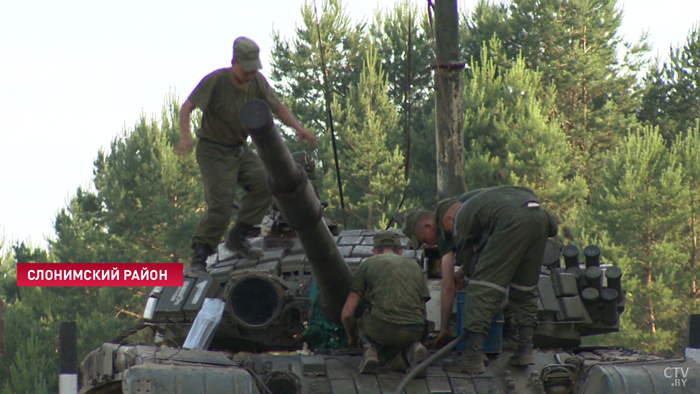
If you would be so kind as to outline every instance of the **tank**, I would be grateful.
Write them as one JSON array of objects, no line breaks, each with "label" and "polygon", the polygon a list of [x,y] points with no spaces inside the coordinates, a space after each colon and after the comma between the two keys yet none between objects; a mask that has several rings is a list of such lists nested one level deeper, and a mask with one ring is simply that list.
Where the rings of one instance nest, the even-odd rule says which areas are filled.
[{"label": "tank", "polygon": [[[436,353],[426,362],[427,377],[411,379],[402,373],[380,369],[376,375],[358,375],[361,351],[347,346],[345,333],[338,320],[355,268],[372,253],[372,237],[378,230],[338,230],[337,224],[323,217],[323,206],[313,185],[313,164],[305,154],[291,156],[273,122],[266,104],[255,100],[245,105],[241,116],[269,173],[275,204],[250,242],[266,251],[259,260],[247,260],[221,246],[208,260],[206,272],[187,272],[182,287],[153,288],[146,304],[143,323],[91,352],[79,367],[79,390],[80,394],[135,393],[271,393],[275,394],[316,393],[340,394],[393,393],[401,386],[404,393],[540,393],[552,394],[645,393],[699,393],[700,365],[689,358],[666,358],[613,347],[581,347],[581,337],[617,332],[625,304],[623,271],[600,260],[600,250],[593,244],[581,250],[572,244],[562,249],[553,241],[548,242],[538,286],[538,326],[535,337],[536,365],[524,369],[507,365],[510,354],[508,311],[492,323],[492,330],[483,347],[489,359],[486,374],[476,375],[448,372],[440,368],[442,358],[458,356],[458,351]],[[405,250],[403,254],[416,260],[427,276],[432,299],[427,305],[427,318],[440,327],[440,303],[439,255],[436,249]],[[220,321],[203,319],[208,300],[221,304]],[[128,339],[138,332],[153,332],[148,344],[128,343]],[[202,332],[200,345],[192,346],[190,341],[195,332]],[[460,309],[456,307],[452,327],[457,334]],[[429,347],[436,331],[425,341]]]},{"label": "tank", "polygon": [[[560,247],[550,240],[547,245],[538,286],[538,327],[534,336],[536,364],[526,368],[510,367],[507,362],[514,348],[508,307],[499,312],[483,345],[489,361],[484,374],[473,375],[443,371],[441,359],[459,356],[459,346],[437,350],[430,346],[437,334],[434,329],[425,342],[432,355],[420,366],[428,370],[422,379],[380,368],[377,374],[361,375],[357,371],[362,357],[360,350],[349,348],[339,317],[355,270],[364,259],[372,255],[373,236],[378,230],[357,229],[340,231],[336,223],[323,216],[323,205],[313,184],[315,173],[313,162],[304,154],[290,155],[264,102],[255,101],[245,104],[241,116],[268,171],[275,203],[250,241],[266,252],[259,260],[244,259],[220,245],[207,262],[206,272],[186,272],[183,286],[151,289],[143,314],[143,322],[91,352],[79,366],[79,393],[84,394],[183,393],[346,394],[450,394],[503,394],[700,393],[700,321],[698,314],[689,328],[689,357],[667,358],[616,347],[582,347],[582,337],[617,333],[626,302],[623,271],[600,260],[600,250],[596,245]],[[434,1],[436,38],[435,87],[439,99],[436,103],[437,193],[441,198],[459,194],[463,187],[459,172],[462,161],[453,148],[461,129],[461,72],[465,63],[459,59],[457,4],[454,0]],[[440,263],[437,249],[404,250],[404,255],[414,259],[427,276],[431,299],[426,306],[430,327],[440,327]],[[450,324],[455,335],[459,332],[465,299],[458,293]]]}]

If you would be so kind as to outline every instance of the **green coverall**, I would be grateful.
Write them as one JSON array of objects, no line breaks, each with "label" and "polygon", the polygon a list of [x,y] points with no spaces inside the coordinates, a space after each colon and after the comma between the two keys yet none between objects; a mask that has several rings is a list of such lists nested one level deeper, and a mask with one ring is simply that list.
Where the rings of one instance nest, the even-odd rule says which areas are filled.
[{"label": "green coverall", "polygon": [[258,73],[245,89],[240,88],[233,82],[229,67],[212,72],[201,80],[187,100],[203,111],[202,126],[197,132],[199,139],[196,149],[196,156],[203,182],[207,210],[198,225],[191,244],[204,243],[215,249],[230,223],[236,187],[241,186],[245,191],[237,219],[238,223],[251,227],[259,223],[268,208],[271,198],[267,185],[267,174],[263,164],[257,155],[249,149],[246,142],[248,132],[239,120],[240,110],[244,103],[252,99],[263,99],[275,113],[282,105],[262,74]]},{"label": "green coverall", "polygon": [[499,187],[480,192],[461,205],[455,216],[453,236],[456,249],[456,262],[460,263],[469,280],[464,304],[468,306],[463,329],[474,332],[487,333],[498,306],[508,291],[509,305],[514,314],[517,327],[537,325],[536,312],[537,286],[547,238],[556,235],[558,230],[555,218],[541,208],[533,191],[520,187]]}]

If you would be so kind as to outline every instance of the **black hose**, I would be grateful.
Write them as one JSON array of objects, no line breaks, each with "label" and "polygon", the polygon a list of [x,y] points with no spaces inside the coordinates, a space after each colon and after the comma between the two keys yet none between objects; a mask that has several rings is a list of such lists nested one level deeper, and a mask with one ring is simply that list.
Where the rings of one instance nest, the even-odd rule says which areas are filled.
[{"label": "black hose", "polygon": [[417,375],[424,370],[431,364],[436,360],[441,357],[448,352],[452,350],[461,342],[465,340],[467,336],[467,332],[465,330],[463,333],[434,354],[425,360],[420,364],[413,369],[410,373],[406,375],[397,388],[393,393],[402,393],[409,382]]}]

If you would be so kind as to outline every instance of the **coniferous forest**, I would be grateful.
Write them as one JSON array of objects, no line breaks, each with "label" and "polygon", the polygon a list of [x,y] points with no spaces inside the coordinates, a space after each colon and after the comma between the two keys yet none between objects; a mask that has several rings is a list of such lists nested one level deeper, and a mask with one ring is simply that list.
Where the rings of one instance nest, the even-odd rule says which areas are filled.
[{"label": "coniferous forest", "polygon": [[[700,227],[700,26],[690,26],[685,44],[671,49],[663,62],[651,59],[645,36],[628,43],[619,37],[622,15],[615,0],[515,0],[502,4],[480,3],[474,10],[460,11],[461,57],[468,64],[463,74],[465,181],[469,188],[516,184],[534,189],[546,207],[560,218],[560,244],[599,245],[605,261],[623,269],[628,302],[618,334],[590,338],[598,344],[614,344],[665,355],[682,353],[687,315],[700,313],[700,266],[697,247]],[[96,153],[92,191],[79,188],[55,218],[55,235],[47,250],[20,243],[2,245],[7,252],[0,257],[0,295],[6,304],[5,353],[0,360],[0,394],[57,393],[59,321],[78,320],[79,358],[139,320],[145,300],[144,288],[17,288],[16,262],[190,262],[190,238],[205,206],[195,155],[178,156],[172,151],[179,138],[177,121],[182,98],[165,93],[167,102],[158,118],[141,117],[133,126],[117,134],[109,148]],[[435,58],[434,28],[427,12],[401,3],[365,22],[354,22],[339,0],[329,0],[320,7],[320,24],[337,142],[348,228],[385,228],[407,190],[404,208],[432,209],[436,203],[435,120],[431,63]],[[320,139],[316,150],[288,138],[290,150],[305,150],[317,161],[322,198],[330,202],[326,214],[343,224],[325,103],[313,3],[301,8],[304,23],[291,38],[275,35],[272,49],[272,68],[266,75],[290,110]],[[409,90],[407,57],[411,56]],[[409,162],[408,181],[403,175]]]}]

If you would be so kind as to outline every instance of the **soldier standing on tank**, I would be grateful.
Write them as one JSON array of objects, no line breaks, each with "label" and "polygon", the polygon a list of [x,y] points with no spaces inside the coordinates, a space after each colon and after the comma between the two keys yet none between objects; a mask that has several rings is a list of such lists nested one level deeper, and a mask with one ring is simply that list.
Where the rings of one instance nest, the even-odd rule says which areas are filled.
[{"label": "soldier standing on tank", "polygon": [[199,108],[203,111],[202,126],[197,132],[196,156],[203,182],[207,210],[198,225],[192,240],[194,252],[191,269],[205,270],[207,257],[212,254],[230,223],[236,186],[240,185],[245,191],[235,224],[229,233],[225,243],[227,248],[251,259],[259,258],[263,253],[262,249],[253,247],[246,238],[252,227],[260,222],[272,198],[267,186],[267,175],[261,160],[247,145],[248,130],[240,123],[239,114],[242,104],[252,99],[260,99],[266,102],[283,123],[295,129],[301,142],[308,141],[313,147],[316,143],[316,137],[300,125],[292,114],[279,100],[265,78],[258,70],[262,68],[259,58],[259,48],[256,43],[245,37],[238,37],[233,44],[232,67],[216,70],[203,78],[182,106],[179,119],[181,136],[180,142],[175,149],[178,154],[184,154],[192,150],[193,142],[190,133],[190,115],[194,108]]},{"label": "soldier standing on tank", "polygon": [[454,261],[461,265],[460,273],[469,278],[465,301],[466,306],[464,328],[467,332],[466,350],[460,359],[445,361],[444,366],[447,370],[471,373],[481,373],[485,371],[482,349],[484,337],[501,301],[508,293],[509,305],[514,314],[519,332],[518,347],[508,363],[514,366],[534,365],[532,340],[537,323],[536,314],[537,285],[547,238],[557,235],[557,221],[541,207],[534,192],[529,189],[520,187],[500,187],[484,190],[474,194],[463,202],[447,199],[438,204],[435,217],[446,233],[451,235],[454,241]]},{"label": "soldier standing on tank", "polygon": [[[360,368],[360,373],[375,373],[380,363],[391,369],[406,370],[407,366],[413,368],[429,356],[427,350],[420,342],[425,334],[426,325],[425,318],[425,303],[430,297],[425,276],[416,261],[401,255],[403,251],[399,234],[393,231],[388,230],[379,232],[374,236],[373,256],[364,260],[356,270],[351,289],[342,312],[342,321],[345,327],[350,345],[357,346],[359,341],[363,350],[363,358]],[[363,316],[356,321],[355,312],[361,301],[368,296],[372,299]]]}]

